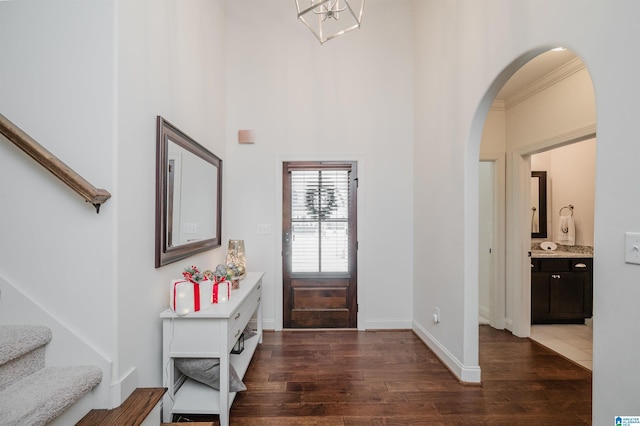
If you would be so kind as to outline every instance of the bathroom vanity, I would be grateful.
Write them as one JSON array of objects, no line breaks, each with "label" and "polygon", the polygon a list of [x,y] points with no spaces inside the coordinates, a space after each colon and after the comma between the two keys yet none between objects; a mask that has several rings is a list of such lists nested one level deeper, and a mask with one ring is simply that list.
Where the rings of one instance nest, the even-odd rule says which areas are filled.
[{"label": "bathroom vanity", "polygon": [[575,252],[550,252],[538,253],[534,249],[531,259],[531,324],[569,323],[576,324],[584,324],[586,318],[592,318],[593,294],[593,259],[592,254]]}]

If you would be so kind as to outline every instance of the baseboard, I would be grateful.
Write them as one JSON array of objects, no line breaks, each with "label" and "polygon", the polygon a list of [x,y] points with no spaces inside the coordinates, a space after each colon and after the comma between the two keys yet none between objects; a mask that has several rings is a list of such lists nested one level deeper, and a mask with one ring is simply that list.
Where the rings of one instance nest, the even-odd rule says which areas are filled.
[{"label": "baseboard", "polygon": [[138,385],[137,368],[132,367],[127,373],[122,376],[118,382],[114,382],[110,384],[111,408],[119,407],[136,389]]},{"label": "baseboard", "polygon": [[480,306],[479,309],[479,323],[482,324],[486,324],[490,323],[489,318],[491,318],[491,314],[489,309],[485,307]]},{"label": "baseboard", "polygon": [[374,319],[365,321],[364,328],[359,327],[359,329],[364,330],[382,330],[387,329],[391,330],[396,329],[403,329],[407,330],[412,328],[412,323],[410,319]]},{"label": "baseboard", "polygon": [[513,333],[513,324],[511,319],[509,318],[505,318],[505,329]]},{"label": "baseboard", "polygon": [[418,323],[414,321],[413,324],[413,331],[434,353],[445,365],[462,383],[475,384],[481,383],[481,370],[479,366],[467,366],[462,363],[450,352],[432,335]]},{"label": "baseboard", "polygon": [[[362,331],[369,330],[383,330],[387,329],[391,330],[400,329],[408,330],[412,328],[412,322],[408,319],[380,319],[367,321],[363,324],[365,325],[359,324],[358,329]],[[263,330],[269,330],[282,331],[282,328],[278,329],[274,320],[262,320]],[[248,323],[253,328],[257,327],[255,320],[253,320]]]},{"label": "baseboard", "polygon": [[[262,324],[263,330],[276,330],[276,321],[274,320],[268,320],[262,319]],[[250,327],[251,325],[253,329],[257,328],[257,323],[254,320],[250,321]]]}]

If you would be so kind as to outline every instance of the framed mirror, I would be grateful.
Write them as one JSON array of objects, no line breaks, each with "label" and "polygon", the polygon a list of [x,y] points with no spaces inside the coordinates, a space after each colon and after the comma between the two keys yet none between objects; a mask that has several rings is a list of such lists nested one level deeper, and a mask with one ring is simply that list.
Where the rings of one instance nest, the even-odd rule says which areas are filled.
[{"label": "framed mirror", "polygon": [[159,267],[207,250],[221,246],[221,218],[222,160],[160,116],[157,120],[156,191],[156,231],[155,268]]},{"label": "framed mirror", "polygon": [[531,238],[547,238],[547,171],[531,171]]}]

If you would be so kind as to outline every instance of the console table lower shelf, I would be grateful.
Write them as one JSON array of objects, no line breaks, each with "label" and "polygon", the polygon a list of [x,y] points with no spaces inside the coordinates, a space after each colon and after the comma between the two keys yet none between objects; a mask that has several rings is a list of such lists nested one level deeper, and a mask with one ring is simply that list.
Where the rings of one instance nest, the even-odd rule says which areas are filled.
[{"label": "console table lower shelf", "polygon": [[[220,398],[219,391],[192,379],[183,376],[184,381],[180,387],[176,391],[172,410],[172,414],[220,414]],[[243,377],[247,370],[253,355],[262,337],[257,335],[245,340],[245,348],[242,353],[230,355],[230,362],[236,371],[239,377]],[[229,409],[235,398],[236,393],[232,391],[229,395]]]}]

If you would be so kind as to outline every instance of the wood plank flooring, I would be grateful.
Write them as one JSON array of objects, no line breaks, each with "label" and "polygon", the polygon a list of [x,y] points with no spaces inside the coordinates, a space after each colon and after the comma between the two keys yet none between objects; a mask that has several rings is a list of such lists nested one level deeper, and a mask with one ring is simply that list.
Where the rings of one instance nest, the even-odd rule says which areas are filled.
[{"label": "wood plank flooring", "polygon": [[480,363],[482,370],[482,387],[460,384],[453,375],[411,331],[300,331],[266,332],[244,379],[248,390],[238,394],[231,410],[231,424],[252,426],[331,425],[591,425],[591,372],[575,364],[533,341],[515,337],[508,332],[480,326]]}]

